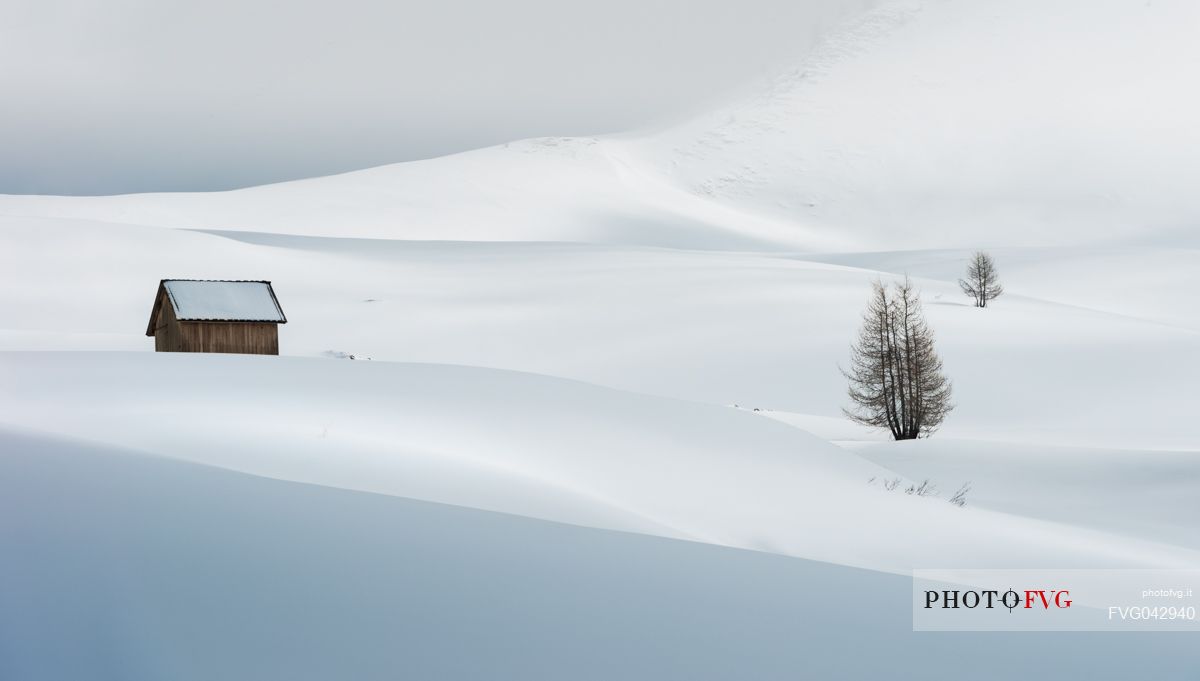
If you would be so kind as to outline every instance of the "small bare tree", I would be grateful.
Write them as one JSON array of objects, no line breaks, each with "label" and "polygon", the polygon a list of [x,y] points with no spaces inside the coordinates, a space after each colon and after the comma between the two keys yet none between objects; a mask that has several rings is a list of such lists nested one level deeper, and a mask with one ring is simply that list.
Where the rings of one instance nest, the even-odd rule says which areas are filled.
[{"label": "small bare tree", "polygon": [[882,282],[875,282],[857,341],[852,344],[850,369],[842,371],[849,382],[848,394],[853,406],[843,410],[849,419],[864,425],[888,429],[896,441],[932,435],[951,409],[951,382],[942,375],[942,362],[934,347],[934,336],[924,319],[918,294],[906,276],[903,284],[897,283],[892,294]]},{"label": "small bare tree", "polygon": [[965,294],[974,298],[976,307],[983,308],[987,307],[988,302],[998,297],[1003,293],[993,259],[986,252],[978,251],[973,256],[968,266],[966,278],[958,280],[959,286]]}]

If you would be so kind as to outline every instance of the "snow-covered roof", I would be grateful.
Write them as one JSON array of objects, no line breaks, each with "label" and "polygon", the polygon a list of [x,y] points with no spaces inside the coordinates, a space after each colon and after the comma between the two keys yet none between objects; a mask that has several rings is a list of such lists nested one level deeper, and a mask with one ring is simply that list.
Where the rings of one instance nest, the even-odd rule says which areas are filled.
[{"label": "snow-covered roof", "polygon": [[[163,279],[160,285],[160,291],[166,291],[165,299],[170,301],[176,318],[181,321],[229,321],[286,323],[286,318],[276,298],[269,281]],[[153,335],[153,329],[159,313],[159,297],[152,312],[149,335]]]}]

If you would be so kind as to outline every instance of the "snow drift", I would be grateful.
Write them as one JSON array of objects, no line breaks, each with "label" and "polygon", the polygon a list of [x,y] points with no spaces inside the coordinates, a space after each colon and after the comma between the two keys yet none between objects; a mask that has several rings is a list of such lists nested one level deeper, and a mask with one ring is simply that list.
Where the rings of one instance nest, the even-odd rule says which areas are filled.
[{"label": "snow drift", "polygon": [[0,397],[0,423],[54,432],[130,450],[150,452],[264,476],[447,503],[610,529],[647,533],[899,572],[923,565],[1188,566],[1200,560],[1196,544],[1173,545],[949,504],[943,500],[888,493],[868,483],[892,473],[793,427],[741,410],[620,392],[542,376],[464,367],[263,357],[144,353],[0,353],[0,373],[12,396]]},{"label": "snow drift", "polygon": [[[1091,634],[958,636],[950,647],[943,636],[911,633],[907,579],[760,553],[564,525],[378,495],[283,482],[111,448],[5,430],[0,435],[0,543],[0,677],[16,679],[395,679],[397,674],[426,678],[614,679],[774,679],[799,674],[820,678],[881,678],[917,666],[928,679],[955,679],[967,668],[980,680],[1052,673],[1110,679],[1134,677],[1153,659],[1156,674],[1182,678],[1200,663],[1194,650],[1179,646],[1178,637]],[[996,650],[1021,650],[997,660]]]}]

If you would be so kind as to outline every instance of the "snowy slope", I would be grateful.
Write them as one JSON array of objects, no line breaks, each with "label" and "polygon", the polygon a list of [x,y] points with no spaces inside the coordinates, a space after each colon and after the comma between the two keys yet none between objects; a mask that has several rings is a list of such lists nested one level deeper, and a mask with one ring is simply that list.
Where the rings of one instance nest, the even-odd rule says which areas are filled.
[{"label": "snowy slope", "polygon": [[473,240],[552,240],[704,248],[878,249],[1095,244],[1197,244],[1194,226],[1200,217],[1197,194],[1200,94],[1188,86],[1200,64],[1200,47],[1192,36],[1200,8],[1187,0],[896,0],[850,20],[827,37],[802,63],[784,66],[749,95],[663,130],[603,138],[547,138],[330,177],[229,192],[80,198],[0,197],[0,214],[86,218],[137,224],[349,237]]},{"label": "snowy slope", "polygon": [[[1123,679],[1143,673],[1150,658],[1157,678],[1186,678],[1200,661],[1194,648],[1179,647],[1179,637],[1091,634],[958,636],[950,647],[942,636],[910,632],[908,579],[761,553],[580,528],[383,496],[271,480],[67,440],[1,431],[0,444],[0,543],[8,549],[0,557],[0,677],[7,679],[385,679],[404,677],[448,679],[676,679],[885,678],[918,666],[924,679],[957,679],[969,668],[974,679],[1084,675],[1092,679]],[[1021,651],[996,665],[996,649]],[[850,592],[859,606],[847,607]]]},{"label": "snowy slope", "polygon": [[[0,397],[0,422],[265,476],[453,504],[592,526],[653,534],[899,572],[926,565],[1186,566],[1200,562],[1200,540],[1179,536],[1173,544],[972,508],[885,491],[867,482],[891,477],[893,473],[788,425],[743,410],[637,395],[541,376],[467,367],[241,356],[70,352],[62,353],[0,353],[0,375],[12,398]],[[1200,474],[1200,462],[1190,456],[1183,470]]]},{"label": "snowy slope", "polygon": [[[1186,528],[1200,512],[1180,502],[1161,512],[1162,488],[1185,501],[1197,472],[1189,376],[1200,376],[1195,329],[1033,298],[1064,255],[1057,249],[1023,251],[1007,297],[985,313],[963,305],[950,281],[965,252],[830,254],[799,257],[565,244],[423,243],[183,231],[79,221],[5,219],[3,285],[28,292],[9,311],[1,356],[4,422],[268,476],[475,507],[591,526],[684,538],[898,571],[932,563],[1177,564],[1195,560],[1200,543]],[[900,458],[894,444],[864,451],[878,466],[748,411],[761,407],[828,438],[849,439],[836,418],[845,386],[838,373],[870,279],[905,269],[918,272],[960,404],[941,435]],[[157,278],[175,276],[247,278],[270,275],[291,321],[281,330],[283,352],[310,360],[153,355],[144,330]],[[888,476],[935,480],[944,497],[926,504],[878,489]],[[394,362],[450,362],[528,371],[689,400],[688,404],[525,374]],[[1190,449],[1132,485],[1141,449]],[[1075,469],[1110,459],[1100,447],[1133,447],[1080,485]],[[942,462],[981,448],[953,437],[988,441],[976,466],[960,470]],[[943,498],[968,479],[979,498],[960,511]],[[1146,299],[1178,294],[1159,278],[1133,285]],[[1083,499],[1124,499],[1112,506],[1057,502],[1066,483]],[[1023,463],[1044,454],[1051,475]],[[131,354],[75,352],[97,348],[142,351]],[[917,541],[912,528],[942,528]],[[46,346],[74,352],[25,354]],[[351,353],[371,361],[337,359]],[[188,386],[164,394],[162,385]]]},{"label": "snowy slope", "polygon": [[1200,21],[1200,6],[1187,0],[901,0],[862,15],[824,42],[804,63],[779,73],[758,97],[742,100],[647,140],[645,159],[684,187],[758,214],[783,216],[801,224],[820,224],[854,237],[870,249],[1157,243],[1197,245],[1200,198],[1193,189],[1200,180],[1200,134],[1193,122],[1200,116],[1200,92],[1188,86],[1200,65],[1200,45],[1192,37]]},{"label": "snowy slope", "polygon": [[1200,495],[1195,494],[1200,462],[1196,452],[1129,450],[1093,447],[1067,447],[939,438],[919,443],[862,443],[849,450],[906,476],[950,481],[971,480],[970,503],[976,507],[1096,529],[1104,529],[1156,541],[1194,545],[1200,541]]},{"label": "snowy slope", "polygon": [[[968,307],[954,283],[967,252],[807,255],[801,259],[759,254],[560,244],[432,243],[205,233],[76,221],[0,218],[0,286],[24,293],[9,304],[0,333],[0,348],[152,350],[144,331],[157,282],[161,277],[271,279],[290,322],[280,330],[282,354],[316,357],[349,354],[381,360],[462,364],[531,371],[641,392],[712,403],[838,417],[846,386],[837,366],[845,361],[871,281],[908,271],[918,278],[960,406],[946,426],[945,435],[1084,445],[1200,449],[1190,416],[1194,403],[1189,386],[1200,380],[1200,309],[1176,277],[1186,280],[1191,252],[1173,250],[1170,261],[1132,250],[1117,263],[1124,275],[1114,283],[1109,265],[1092,268],[1057,249],[997,254],[1009,295],[985,313]],[[1058,284],[1055,274],[1072,261],[1073,281]],[[1109,300],[1105,290],[1123,288],[1123,296]]]},{"label": "snowy slope", "polygon": [[[290,234],[396,239],[508,241],[568,241],[704,248],[764,249],[795,241],[798,228],[784,221],[745,214],[673,186],[630,162],[626,143],[590,138],[546,138],[529,140],[425,161],[405,163],[338,175],[227,192],[84,197],[0,196],[0,214],[83,218],[144,225],[262,231]],[[846,241],[811,230],[807,242],[830,248],[846,246]]]}]

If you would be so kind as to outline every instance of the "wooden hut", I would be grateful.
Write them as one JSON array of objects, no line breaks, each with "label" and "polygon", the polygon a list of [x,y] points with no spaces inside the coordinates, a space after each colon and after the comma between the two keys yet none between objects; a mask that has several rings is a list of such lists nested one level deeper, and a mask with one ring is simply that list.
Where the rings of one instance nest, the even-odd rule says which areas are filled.
[{"label": "wooden hut", "polygon": [[252,281],[163,279],[160,283],[154,302],[146,334],[155,338],[155,349],[159,352],[199,352],[279,355],[278,325],[287,322],[269,281]]}]

